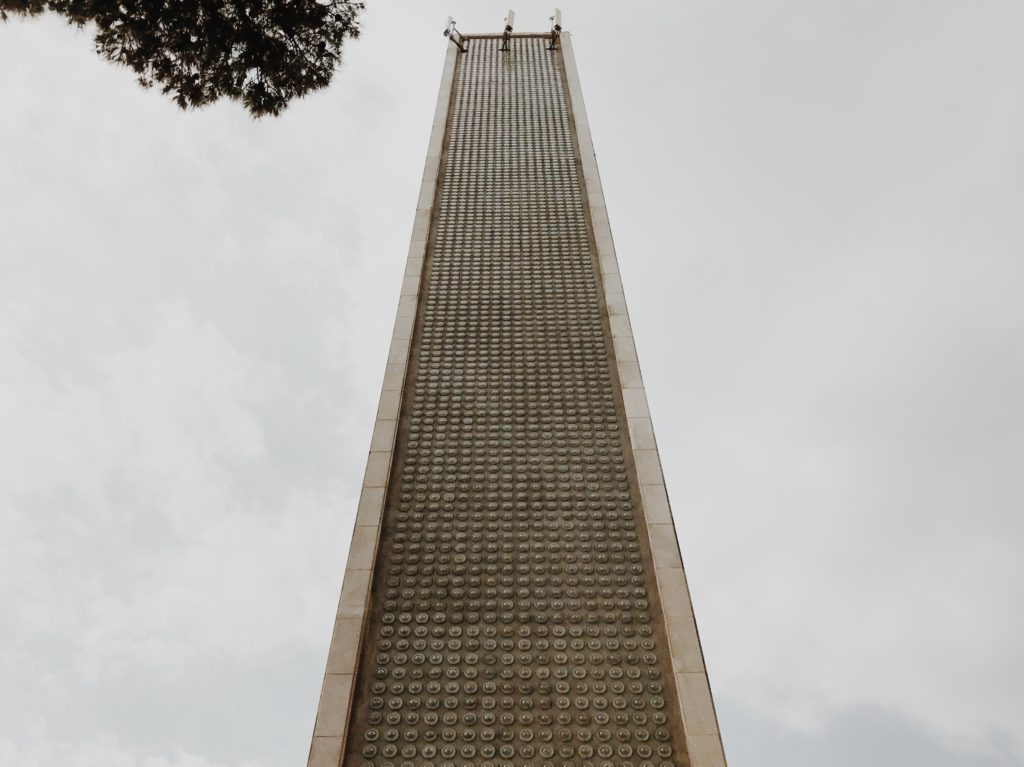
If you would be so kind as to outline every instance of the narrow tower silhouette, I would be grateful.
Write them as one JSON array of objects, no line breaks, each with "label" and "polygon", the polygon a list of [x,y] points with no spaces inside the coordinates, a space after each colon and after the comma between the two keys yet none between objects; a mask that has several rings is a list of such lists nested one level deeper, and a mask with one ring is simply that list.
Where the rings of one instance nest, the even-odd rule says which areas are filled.
[{"label": "narrow tower silhouette", "polygon": [[510,13],[503,34],[462,35],[449,23],[450,40],[386,372],[309,757],[309,767],[687,767],[724,767],[725,761],[638,364],[569,35],[555,22],[548,34],[515,34]]}]

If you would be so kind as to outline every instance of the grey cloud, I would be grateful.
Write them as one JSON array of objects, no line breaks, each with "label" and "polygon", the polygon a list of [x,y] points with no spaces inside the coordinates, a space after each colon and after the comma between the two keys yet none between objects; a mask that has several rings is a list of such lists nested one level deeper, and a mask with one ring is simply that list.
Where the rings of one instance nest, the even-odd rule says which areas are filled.
[{"label": "grey cloud", "polygon": [[[583,4],[562,7],[575,43],[633,322],[731,764],[968,764],[987,767],[1024,763],[1022,573],[1022,302],[1024,110],[1019,4],[790,2],[779,4]],[[366,30],[332,89],[296,104],[279,120],[254,123],[230,106],[185,115],[91,54],[87,37],[50,20],[5,24],[0,40],[0,495],[0,684],[23,692],[0,702],[0,765],[246,767],[294,764],[304,758],[395,305],[443,53],[440,25],[451,12],[466,30],[497,28],[505,12],[465,2],[369,4]],[[551,7],[534,2],[515,7],[520,26],[544,26]]]}]

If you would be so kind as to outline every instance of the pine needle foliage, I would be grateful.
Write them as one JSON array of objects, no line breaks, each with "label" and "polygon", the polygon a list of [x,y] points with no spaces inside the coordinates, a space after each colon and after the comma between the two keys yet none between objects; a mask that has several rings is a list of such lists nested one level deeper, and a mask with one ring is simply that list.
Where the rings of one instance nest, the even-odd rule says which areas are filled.
[{"label": "pine needle foliage", "polygon": [[96,53],[135,72],[143,87],[157,86],[183,109],[198,107],[226,98],[241,102],[253,116],[278,115],[293,99],[328,85],[340,63],[345,41],[359,36],[358,18],[364,3],[345,0],[79,0],[0,0],[0,21],[15,15],[32,15],[55,11],[75,26],[94,28]]}]

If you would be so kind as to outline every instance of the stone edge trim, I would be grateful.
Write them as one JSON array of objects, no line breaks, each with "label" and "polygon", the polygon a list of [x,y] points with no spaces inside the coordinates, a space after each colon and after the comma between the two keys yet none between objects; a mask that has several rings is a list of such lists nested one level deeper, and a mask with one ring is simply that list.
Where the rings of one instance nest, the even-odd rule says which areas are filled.
[{"label": "stone edge trim", "polygon": [[456,47],[448,44],[432,127],[392,338],[357,511],[354,529],[329,651],[308,760],[307,767],[339,767],[344,751],[364,622],[369,610],[369,592],[376,559],[386,495],[395,448],[402,396],[408,369],[414,324],[420,297],[422,277],[446,135],[458,54]]},{"label": "stone edge trim", "polygon": [[607,211],[572,46],[571,33],[562,32],[560,42],[568,91],[568,99],[581,159],[584,187],[596,248],[613,346],[614,360],[621,384],[630,445],[636,469],[666,632],[669,638],[671,662],[675,676],[686,743],[692,767],[727,767],[681,556],[632,333]]}]

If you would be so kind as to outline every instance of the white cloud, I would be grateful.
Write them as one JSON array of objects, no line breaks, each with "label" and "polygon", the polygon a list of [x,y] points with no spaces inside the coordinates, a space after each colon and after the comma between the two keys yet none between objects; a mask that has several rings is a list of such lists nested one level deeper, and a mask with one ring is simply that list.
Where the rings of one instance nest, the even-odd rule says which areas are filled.
[{"label": "white cloud", "polygon": [[[1024,761],[1024,666],[1011,648],[1024,642],[1024,573],[1020,561],[1024,413],[1018,396],[1024,382],[1020,350],[1024,315],[1016,290],[1024,276],[1018,255],[1024,242],[1016,221],[1024,196],[1012,162],[1022,143],[1003,128],[1024,121],[1019,100],[1008,100],[1003,65],[1009,39],[989,26],[987,47],[947,53],[973,35],[951,16],[901,18],[862,36],[848,36],[831,9],[821,7],[800,19],[833,49],[801,78],[771,49],[784,30],[756,17],[741,26],[764,70],[747,75],[748,58],[722,67],[695,98],[681,141],[694,180],[677,203],[688,214],[677,261],[657,258],[668,225],[618,239],[621,248],[646,260],[624,267],[627,294],[647,297],[631,303],[641,356],[648,378],[704,641],[717,694],[784,727],[823,730],[845,713],[871,709],[913,724],[965,757],[1007,751]],[[759,119],[741,121],[754,107],[739,98],[747,94],[758,103]],[[718,55],[695,38],[695,58]],[[763,84],[758,93],[748,92],[748,76]],[[875,52],[864,61],[856,55],[866,45]]]},{"label": "white cloud", "polygon": [[13,555],[3,564],[2,596],[16,633],[41,634],[73,641],[80,671],[90,676],[178,669],[195,654],[225,653],[239,660],[260,655],[293,641],[319,643],[326,616],[317,614],[338,564],[323,571],[330,550],[341,546],[324,543],[316,533],[353,500],[325,486],[311,492],[295,487],[279,499],[256,499],[237,485],[268,460],[259,411],[266,406],[271,376],[249,366],[214,328],[201,324],[181,305],[161,308],[154,334],[142,345],[99,357],[91,374],[67,388],[33,362],[28,321],[4,323],[9,336],[0,352],[13,375],[0,386],[0,427],[6,436],[1,461],[9,470],[3,496],[3,539]]},{"label": "white cloud", "polygon": [[215,762],[177,748],[166,754],[145,752],[119,742],[109,737],[98,737],[88,741],[71,745],[55,744],[39,737],[28,743],[0,739],[0,766],[5,767],[115,767],[259,767],[259,763],[248,760],[227,762]]}]

